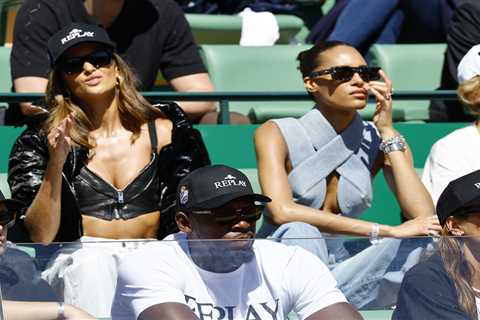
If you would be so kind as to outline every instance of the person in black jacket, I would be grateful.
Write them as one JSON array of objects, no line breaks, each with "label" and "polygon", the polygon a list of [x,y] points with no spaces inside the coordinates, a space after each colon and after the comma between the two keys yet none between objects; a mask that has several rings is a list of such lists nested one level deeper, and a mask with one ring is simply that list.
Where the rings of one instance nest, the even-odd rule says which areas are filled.
[{"label": "person in black jacket", "polygon": [[[50,38],[48,45],[52,68],[47,89],[47,103],[51,112],[41,130],[29,129],[18,138],[10,156],[8,178],[13,197],[26,203],[28,207],[20,219],[30,240],[47,244],[53,241],[73,241],[82,236],[80,244],[61,250],[51,262],[43,277],[65,297],[65,301],[73,303],[98,317],[108,317],[116,280],[116,255],[120,253],[104,243],[96,247],[86,243],[120,239],[158,239],[175,230],[173,221],[174,191],[179,179],[194,169],[209,163],[208,155],[198,132],[192,129],[182,111],[176,104],[168,103],[156,107],[149,104],[137,91],[132,73],[120,56],[115,53],[113,44],[104,29],[93,25],[71,24]],[[118,244],[122,248],[129,247],[124,243]]]},{"label": "person in black jacket", "polygon": [[480,311],[480,169],[450,182],[441,195],[437,204],[437,215],[443,227],[442,233],[438,243],[438,251],[427,260],[418,264],[406,273],[400,290],[396,308],[393,315],[394,320],[424,319],[447,320],[470,320],[479,319]]},{"label": "person in black jacket", "polygon": [[[457,78],[457,68],[461,60],[472,47],[480,43],[480,2],[476,0],[460,0],[452,18],[446,37],[447,48],[442,70],[440,90],[453,90],[457,89],[459,82]],[[448,121],[455,122],[473,121],[477,118],[466,112],[458,100],[447,101],[437,100],[432,100],[429,109],[431,121],[440,122],[444,122]]]}]

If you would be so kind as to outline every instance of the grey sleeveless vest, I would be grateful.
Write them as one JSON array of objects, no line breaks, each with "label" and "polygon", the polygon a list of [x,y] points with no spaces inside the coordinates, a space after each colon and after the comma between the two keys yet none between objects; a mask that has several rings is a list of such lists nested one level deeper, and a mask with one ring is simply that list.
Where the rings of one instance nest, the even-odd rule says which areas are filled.
[{"label": "grey sleeveless vest", "polygon": [[376,129],[372,123],[362,121],[358,114],[349,126],[339,135],[316,107],[299,119],[287,118],[274,120],[280,129],[288,147],[289,157],[293,168],[288,177],[289,183],[293,193],[294,200],[298,203],[314,208],[322,208],[326,194],[326,177],[335,170],[339,175],[339,180],[337,194],[338,203],[342,214],[351,217],[356,217],[371,206],[372,194],[372,181],[371,170],[377,156],[381,140]]}]

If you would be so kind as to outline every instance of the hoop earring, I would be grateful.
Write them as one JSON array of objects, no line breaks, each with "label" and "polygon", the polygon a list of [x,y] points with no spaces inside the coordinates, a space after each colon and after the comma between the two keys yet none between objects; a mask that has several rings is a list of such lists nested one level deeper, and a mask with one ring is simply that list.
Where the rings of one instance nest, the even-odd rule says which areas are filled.
[{"label": "hoop earring", "polygon": [[119,88],[121,84],[121,78],[122,77],[118,76],[116,78],[116,87]]}]

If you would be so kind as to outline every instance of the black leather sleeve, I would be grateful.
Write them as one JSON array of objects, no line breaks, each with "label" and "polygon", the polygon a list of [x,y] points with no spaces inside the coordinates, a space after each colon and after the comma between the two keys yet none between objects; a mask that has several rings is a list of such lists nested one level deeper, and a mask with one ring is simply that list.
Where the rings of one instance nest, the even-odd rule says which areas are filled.
[{"label": "black leather sleeve", "polygon": [[17,139],[10,153],[8,167],[8,181],[12,194],[12,198],[24,202],[28,207],[32,202],[42,182],[48,161],[48,150],[46,136],[41,133],[38,129],[26,129]]},{"label": "black leather sleeve", "polygon": [[15,225],[9,233],[9,240],[16,242],[30,242],[30,238],[23,224],[23,215],[34,199],[41,185],[48,160],[48,150],[46,136],[41,133],[40,130],[33,128],[28,128],[19,136],[13,146],[9,157],[8,170],[8,181],[11,191],[13,199],[22,201],[26,205],[21,215],[17,217],[17,221]]},{"label": "black leather sleeve", "polygon": [[175,221],[176,193],[176,189],[179,182],[182,178],[197,168],[210,164],[210,159],[206,148],[200,133],[197,129],[194,129],[187,119],[186,115],[176,103],[169,102],[156,105],[173,123],[172,139],[172,143],[164,147],[160,154],[160,159],[159,163],[160,167],[161,195],[160,199],[161,223],[158,236],[159,240],[171,233],[178,231]]}]

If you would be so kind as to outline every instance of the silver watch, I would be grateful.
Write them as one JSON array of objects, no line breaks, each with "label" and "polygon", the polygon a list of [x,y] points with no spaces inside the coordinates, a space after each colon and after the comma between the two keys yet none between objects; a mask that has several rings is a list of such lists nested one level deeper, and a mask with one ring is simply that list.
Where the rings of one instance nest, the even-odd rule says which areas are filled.
[{"label": "silver watch", "polygon": [[378,148],[385,154],[387,154],[394,151],[405,151],[406,149],[406,142],[403,136],[395,136],[384,141],[383,139]]}]

